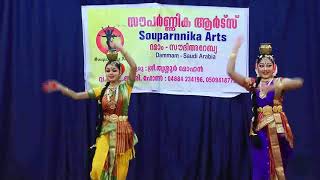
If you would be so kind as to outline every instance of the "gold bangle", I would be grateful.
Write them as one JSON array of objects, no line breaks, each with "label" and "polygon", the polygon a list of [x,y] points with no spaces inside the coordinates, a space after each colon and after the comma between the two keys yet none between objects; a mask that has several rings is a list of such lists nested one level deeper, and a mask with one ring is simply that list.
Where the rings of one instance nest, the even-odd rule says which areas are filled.
[{"label": "gold bangle", "polygon": [[128,52],[126,50],[122,48],[120,51],[122,54],[126,54]]},{"label": "gold bangle", "polygon": [[281,80],[279,80],[275,85],[275,86],[277,89],[278,90],[282,90],[283,88],[283,84]]},{"label": "gold bangle", "polygon": [[61,93],[65,95],[69,93],[69,88],[65,87],[64,86],[64,91],[61,91],[63,92]]},{"label": "gold bangle", "polygon": [[229,59],[233,59],[231,60],[236,59],[237,55],[236,53],[231,53],[229,57]]}]

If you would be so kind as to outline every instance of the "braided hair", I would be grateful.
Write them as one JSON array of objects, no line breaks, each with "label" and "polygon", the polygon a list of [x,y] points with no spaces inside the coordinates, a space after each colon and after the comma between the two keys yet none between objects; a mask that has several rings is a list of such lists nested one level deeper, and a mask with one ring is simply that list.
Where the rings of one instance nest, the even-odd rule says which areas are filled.
[{"label": "braided hair", "polygon": [[105,93],[105,92],[110,84],[110,82],[107,82],[103,89],[102,90],[98,100],[98,109],[97,114],[98,112],[97,116],[96,131],[96,138],[99,137],[99,136],[101,132],[103,119],[104,117],[102,105],[102,99]]},{"label": "braided hair", "polygon": [[258,120],[258,114],[257,110],[258,106],[256,96],[256,89],[261,81],[261,77],[257,77],[256,81],[254,85],[251,98],[252,102],[252,106],[253,106],[252,110],[253,112],[253,116],[252,129],[255,133],[256,126],[257,127],[258,122],[257,118]]}]

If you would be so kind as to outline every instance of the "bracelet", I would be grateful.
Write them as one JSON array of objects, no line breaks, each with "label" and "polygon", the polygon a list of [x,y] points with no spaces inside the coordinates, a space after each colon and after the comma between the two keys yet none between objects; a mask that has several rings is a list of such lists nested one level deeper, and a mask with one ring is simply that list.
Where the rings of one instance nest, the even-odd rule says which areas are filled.
[{"label": "bracelet", "polygon": [[275,88],[279,89],[277,90],[282,90],[283,88],[283,84],[281,80],[280,80],[275,84]]},{"label": "bracelet", "polygon": [[234,53],[234,52],[230,54],[229,59],[235,60],[237,56],[237,53]]},{"label": "bracelet", "polygon": [[65,86],[61,92],[62,94],[67,95],[69,92],[70,91],[69,88],[66,87]]}]

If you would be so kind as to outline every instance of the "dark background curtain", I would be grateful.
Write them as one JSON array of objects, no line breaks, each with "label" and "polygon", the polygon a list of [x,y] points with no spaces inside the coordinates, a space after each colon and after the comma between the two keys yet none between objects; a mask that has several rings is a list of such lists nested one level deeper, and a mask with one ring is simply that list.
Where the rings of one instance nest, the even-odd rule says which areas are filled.
[{"label": "dark background curtain", "polygon": [[[123,1],[83,0],[0,0],[0,159],[0,180],[79,180],[88,178],[89,166],[87,148],[94,142],[94,133],[96,106],[94,101],[74,101],[58,93],[46,95],[41,91],[41,83],[48,79],[56,79],[77,91],[84,90],[84,73],[81,14],[81,5],[96,4],[140,3],[144,1],[132,0]],[[251,171],[250,157],[248,150],[248,132],[250,117],[250,98],[248,94],[243,94],[231,99],[194,96],[183,96],[152,94],[133,94],[130,109],[130,119],[140,141],[136,147],[136,158],[131,163],[128,179],[167,180],[249,180]],[[320,90],[319,75],[320,10],[320,2],[316,0],[254,0],[174,0],[172,1],[156,1],[160,3],[191,5],[250,7],[250,74],[254,76],[254,65],[258,47],[260,42],[272,42],[279,69],[279,76],[292,77],[299,76],[305,78],[304,88],[286,93],[285,109],[295,135],[295,150],[289,164],[288,180],[320,180],[320,172],[318,167],[320,160],[320,138],[319,94]]]}]

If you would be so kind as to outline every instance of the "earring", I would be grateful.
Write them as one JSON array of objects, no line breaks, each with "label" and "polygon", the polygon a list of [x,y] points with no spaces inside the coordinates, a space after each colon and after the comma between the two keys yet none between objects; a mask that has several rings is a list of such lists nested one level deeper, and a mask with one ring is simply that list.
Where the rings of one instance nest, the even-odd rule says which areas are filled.
[{"label": "earring", "polygon": [[273,71],[273,76],[276,76],[278,72],[277,64],[276,66],[275,64],[274,73]]}]

